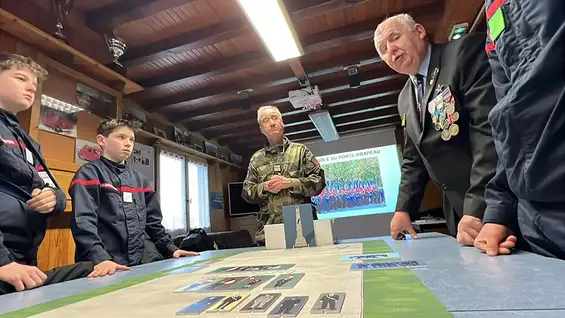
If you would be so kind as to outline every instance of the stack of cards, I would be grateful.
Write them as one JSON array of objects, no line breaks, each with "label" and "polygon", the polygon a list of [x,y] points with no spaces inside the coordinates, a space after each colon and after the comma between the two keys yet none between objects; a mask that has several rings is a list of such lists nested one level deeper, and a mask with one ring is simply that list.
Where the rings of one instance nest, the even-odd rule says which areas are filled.
[{"label": "stack of cards", "polygon": [[345,293],[322,293],[317,300],[310,312],[312,314],[335,314],[340,313],[344,303],[346,295]]},{"label": "stack of cards", "polygon": [[258,271],[283,271],[292,268],[296,264],[279,264],[275,265],[256,265],[250,266],[222,267],[212,271],[209,273],[223,273],[227,274],[232,273],[251,272]]},{"label": "stack of cards", "polygon": [[340,261],[345,261],[366,260],[384,259],[395,258],[400,258],[400,255],[397,253],[382,253],[378,254],[370,254],[356,255],[352,255],[344,256],[340,258]]},{"label": "stack of cards", "polygon": [[238,295],[224,296],[212,296],[206,297],[196,302],[181,310],[176,313],[178,315],[197,315],[203,313],[204,311],[209,312],[230,312],[235,308],[249,296],[249,294],[236,294]]},{"label": "stack of cards", "polygon": [[243,313],[248,312],[266,312],[271,305],[283,294],[280,293],[266,293],[258,295],[239,311]]},{"label": "stack of cards", "polygon": [[355,263],[351,265],[350,270],[353,271],[380,270],[392,269],[407,268],[420,268],[427,267],[426,263],[419,261],[394,261],[390,262],[382,262],[360,263]]},{"label": "stack of cards", "polygon": [[263,288],[266,290],[271,289],[291,289],[297,285],[299,281],[303,278],[305,274],[303,273],[292,273],[288,274],[282,274],[278,276],[274,279],[267,285]]},{"label": "stack of cards", "polygon": [[307,302],[309,298],[308,296],[294,296],[288,297],[283,298],[279,304],[275,307],[273,309],[268,315],[269,317],[292,316],[292,317],[297,316]]},{"label": "stack of cards", "polygon": [[[251,290],[262,285],[271,279],[275,277],[275,275],[261,275],[259,276],[247,276],[227,277],[219,279],[206,279],[181,288],[174,292],[201,292],[222,291]],[[283,282],[293,286],[297,283],[287,282]]]}]

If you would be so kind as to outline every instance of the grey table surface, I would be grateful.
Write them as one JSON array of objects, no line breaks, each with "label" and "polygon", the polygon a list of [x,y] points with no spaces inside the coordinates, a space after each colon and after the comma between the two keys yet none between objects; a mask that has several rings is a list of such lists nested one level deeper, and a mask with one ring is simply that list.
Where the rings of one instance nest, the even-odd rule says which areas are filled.
[{"label": "grey table surface", "polygon": [[[565,286],[562,276],[565,272],[565,261],[561,261],[523,252],[513,254],[508,256],[488,257],[472,247],[461,247],[452,237],[435,233],[423,233],[418,240],[395,241],[387,237],[379,237],[350,240],[342,240],[337,244],[344,244],[379,239],[383,239],[405,260],[422,260],[428,264],[427,268],[412,269],[413,271],[455,317],[495,317],[499,318],[512,317],[565,317]],[[201,256],[174,260],[169,260],[133,267],[130,271],[117,273],[112,276],[94,279],[81,279],[22,292],[0,296],[0,314],[6,313],[77,294],[86,291],[103,287],[119,282],[207,259],[226,253],[254,250],[262,248],[253,248],[202,252]]]}]

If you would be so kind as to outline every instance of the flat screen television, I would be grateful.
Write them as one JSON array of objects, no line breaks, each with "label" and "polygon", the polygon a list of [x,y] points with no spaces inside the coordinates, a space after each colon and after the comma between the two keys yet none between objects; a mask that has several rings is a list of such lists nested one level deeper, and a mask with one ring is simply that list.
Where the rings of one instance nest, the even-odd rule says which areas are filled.
[{"label": "flat screen television", "polygon": [[229,210],[230,216],[234,217],[255,214],[260,212],[260,205],[256,204],[251,204],[246,202],[242,197],[243,182],[234,182],[228,184],[228,190]]}]

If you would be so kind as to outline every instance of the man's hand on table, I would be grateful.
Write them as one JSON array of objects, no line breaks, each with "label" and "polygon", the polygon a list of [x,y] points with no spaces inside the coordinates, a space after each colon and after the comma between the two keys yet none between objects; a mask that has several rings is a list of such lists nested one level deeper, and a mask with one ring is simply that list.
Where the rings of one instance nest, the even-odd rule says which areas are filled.
[{"label": "man's hand on table", "polygon": [[516,245],[517,239],[507,227],[503,225],[491,223],[483,224],[483,227],[474,241],[474,246],[483,252],[490,256],[493,256],[510,254],[512,250]]},{"label": "man's hand on table", "polygon": [[11,263],[0,267],[0,280],[9,284],[13,286],[17,291],[21,291],[38,287],[42,285],[47,278],[46,274],[34,266],[28,266],[13,262]]},{"label": "man's hand on table", "polygon": [[126,266],[118,264],[109,260],[107,260],[95,265],[93,271],[86,277],[90,278],[101,277],[108,275],[113,275],[116,271],[121,270],[126,271],[130,269]]},{"label": "man's hand on table", "polygon": [[418,237],[415,230],[412,226],[410,216],[408,212],[402,211],[396,211],[391,221],[390,227],[391,231],[391,237],[396,240],[404,239],[407,232],[414,239],[418,239]]},{"label": "man's hand on table", "polygon": [[458,225],[457,234],[457,241],[461,244],[469,246],[473,246],[475,238],[476,238],[481,230],[482,226],[482,222],[479,218],[468,215],[464,215],[461,219]]},{"label": "man's hand on table", "polygon": [[172,256],[175,259],[177,259],[181,257],[195,256],[199,256],[201,254],[197,252],[195,252],[187,251],[179,249],[174,252]]}]

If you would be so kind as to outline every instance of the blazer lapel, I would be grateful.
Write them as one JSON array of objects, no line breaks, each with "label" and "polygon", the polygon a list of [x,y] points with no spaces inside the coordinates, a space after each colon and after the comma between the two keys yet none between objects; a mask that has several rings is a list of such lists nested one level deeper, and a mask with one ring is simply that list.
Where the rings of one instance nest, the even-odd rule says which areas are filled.
[{"label": "blazer lapel", "polygon": [[[422,105],[424,108],[424,112],[428,112],[428,104],[437,84],[437,80],[440,72],[441,64],[441,54],[442,48],[440,45],[432,44],[431,55],[426,80],[427,78],[427,82],[424,88],[424,95]],[[423,120],[423,130],[425,130],[426,120]]]},{"label": "blazer lapel", "polygon": [[404,96],[404,100],[403,104],[407,106],[406,113],[406,126],[407,132],[416,138],[411,138],[418,144],[422,133],[422,128],[420,123],[419,116],[417,109],[415,93],[413,87],[412,83],[409,78],[401,94]]}]

